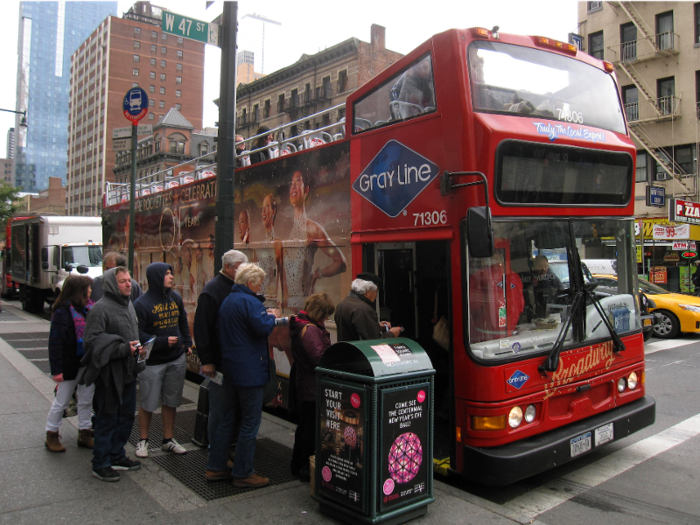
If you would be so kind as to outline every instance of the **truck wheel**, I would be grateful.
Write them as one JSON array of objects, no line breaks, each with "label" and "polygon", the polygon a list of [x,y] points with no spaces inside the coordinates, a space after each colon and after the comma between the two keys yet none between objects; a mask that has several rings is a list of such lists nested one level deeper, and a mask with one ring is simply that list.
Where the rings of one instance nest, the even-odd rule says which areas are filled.
[{"label": "truck wheel", "polygon": [[653,331],[657,337],[669,339],[677,337],[680,333],[680,323],[677,317],[671,312],[663,310],[656,310],[661,316],[658,323],[654,326]]}]

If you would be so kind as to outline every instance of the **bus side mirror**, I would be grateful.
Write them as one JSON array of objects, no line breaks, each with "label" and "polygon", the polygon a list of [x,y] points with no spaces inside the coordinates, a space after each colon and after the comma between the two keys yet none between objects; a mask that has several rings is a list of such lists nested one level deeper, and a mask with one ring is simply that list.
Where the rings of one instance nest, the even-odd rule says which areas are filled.
[{"label": "bus side mirror", "polygon": [[470,254],[472,258],[482,258],[494,256],[494,239],[490,208],[483,207],[472,207],[468,210],[467,219],[467,237]]}]

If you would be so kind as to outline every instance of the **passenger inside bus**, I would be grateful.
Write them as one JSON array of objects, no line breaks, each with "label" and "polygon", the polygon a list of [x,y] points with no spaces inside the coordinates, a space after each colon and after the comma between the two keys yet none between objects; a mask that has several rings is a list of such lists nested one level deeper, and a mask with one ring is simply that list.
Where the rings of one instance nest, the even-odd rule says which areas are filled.
[{"label": "passenger inside bus", "polygon": [[559,300],[559,296],[564,292],[565,288],[561,281],[557,276],[549,267],[549,261],[545,255],[540,254],[535,257],[532,269],[529,274],[521,275],[526,300],[527,322],[532,322],[533,319],[540,319],[545,318],[548,314],[548,305],[558,304]]},{"label": "passenger inside bus", "polygon": [[436,107],[431,58],[428,54],[405,72],[401,76],[391,89],[391,111],[393,119],[403,119],[418,115],[425,112],[434,111]]},{"label": "passenger inside bus", "polygon": [[510,266],[505,264],[502,250],[497,250],[492,257],[483,259],[484,266],[473,273],[469,278],[470,296],[475,307],[470,310],[470,327],[471,341],[474,343],[496,339],[513,334],[517,326],[525,305],[522,282],[518,274],[511,271]]}]

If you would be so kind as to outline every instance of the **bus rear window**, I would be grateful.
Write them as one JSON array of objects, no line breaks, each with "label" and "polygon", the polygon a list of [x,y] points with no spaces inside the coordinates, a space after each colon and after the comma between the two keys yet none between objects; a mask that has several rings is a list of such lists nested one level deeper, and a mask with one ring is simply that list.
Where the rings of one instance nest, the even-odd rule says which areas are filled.
[{"label": "bus rear window", "polygon": [[582,124],[621,133],[626,131],[618,90],[612,76],[593,66],[553,52],[500,43],[478,41],[470,44],[468,56],[473,105],[474,110],[495,113],[504,113],[553,120],[568,124]]},{"label": "bus rear window", "polygon": [[500,204],[510,205],[620,206],[627,204],[631,198],[632,178],[632,159],[629,154],[564,146],[510,140],[501,142],[497,151],[495,172],[496,176],[495,195]]}]

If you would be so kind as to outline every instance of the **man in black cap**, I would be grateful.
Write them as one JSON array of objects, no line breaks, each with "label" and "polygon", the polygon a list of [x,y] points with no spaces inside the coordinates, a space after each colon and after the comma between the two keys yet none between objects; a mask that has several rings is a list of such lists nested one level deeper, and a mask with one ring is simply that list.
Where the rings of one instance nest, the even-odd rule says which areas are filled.
[{"label": "man in black cap", "polygon": [[338,341],[350,341],[398,337],[402,331],[401,327],[392,327],[387,321],[378,322],[376,310],[374,304],[378,295],[378,288],[381,284],[381,279],[373,273],[366,272],[358,274],[356,279],[351,283],[351,293],[336,307],[335,318],[337,330]]}]

